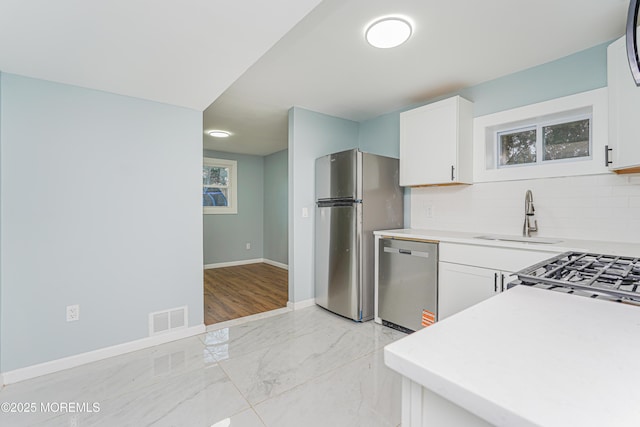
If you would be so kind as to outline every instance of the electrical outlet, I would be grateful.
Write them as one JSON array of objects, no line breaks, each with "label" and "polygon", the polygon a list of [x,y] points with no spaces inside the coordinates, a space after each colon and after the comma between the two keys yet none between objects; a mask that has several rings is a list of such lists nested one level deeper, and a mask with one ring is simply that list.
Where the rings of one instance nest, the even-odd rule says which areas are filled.
[{"label": "electrical outlet", "polygon": [[79,305],[71,305],[66,307],[66,318],[67,322],[78,321],[79,319]]},{"label": "electrical outlet", "polygon": [[428,218],[433,218],[434,214],[434,210],[433,206],[426,206],[425,209],[425,216]]},{"label": "electrical outlet", "polygon": [[252,243],[248,242],[246,244],[246,250],[250,250],[251,248],[251,244]]}]

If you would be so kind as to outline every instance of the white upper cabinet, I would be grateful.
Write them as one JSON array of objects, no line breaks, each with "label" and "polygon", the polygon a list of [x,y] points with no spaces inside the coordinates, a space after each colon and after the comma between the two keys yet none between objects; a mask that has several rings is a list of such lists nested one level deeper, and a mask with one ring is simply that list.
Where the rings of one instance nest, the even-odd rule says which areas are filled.
[{"label": "white upper cabinet", "polygon": [[640,116],[640,88],[634,83],[626,55],[626,40],[623,36],[609,46],[607,56],[609,99],[609,146],[608,157],[610,169],[617,172],[640,172],[640,126],[638,120]]},{"label": "white upper cabinet", "polygon": [[473,124],[472,103],[464,98],[457,96],[404,112],[400,114],[400,186],[415,186],[453,184],[471,184],[473,179],[472,160],[472,134]]}]

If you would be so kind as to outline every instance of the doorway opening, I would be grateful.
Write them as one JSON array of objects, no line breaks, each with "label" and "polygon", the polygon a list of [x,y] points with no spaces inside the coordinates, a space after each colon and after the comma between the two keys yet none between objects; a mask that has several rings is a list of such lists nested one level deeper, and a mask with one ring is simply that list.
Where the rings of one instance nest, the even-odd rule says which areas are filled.
[{"label": "doorway opening", "polygon": [[[265,156],[251,155],[205,150],[203,166],[203,207],[211,200],[211,194],[215,193],[215,182],[220,181],[226,186],[223,190],[229,194],[236,193],[236,209],[231,213],[215,213],[215,208],[210,210],[204,209],[203,230],[204,276],[204,319],[207,326],[221,322],[286,307],[288,300],[288,149]],[[235,178],[233,173],[212,172],[211,168],[224,167],[226,161],[235,166]]]}]

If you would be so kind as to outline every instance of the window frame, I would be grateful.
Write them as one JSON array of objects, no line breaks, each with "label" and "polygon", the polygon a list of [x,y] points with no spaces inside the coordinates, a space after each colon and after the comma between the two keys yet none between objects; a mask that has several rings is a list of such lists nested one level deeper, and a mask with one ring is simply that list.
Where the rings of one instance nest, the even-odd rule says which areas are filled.
[{"label": "window frame", "polygon": [[[531,120],[529,124],[525,124],[514,127],[508,125],[495,127],[495,168],[499,169],[519,167],[532,167],[544,164],[557,163],[564,163],[580,161],[590,161],[593,157],[593,113],[577,113],[573,111],[569,111],[564,113],[555,114],[553,119],[538,118]],[[589,120],[589,137],[588,141],[589,149],[589,155],[585,156],[546,160],[544,158],[545,148],[543,131],[545,127],[567,124],[585,120]],[[535,162],[506,165],[500,165],[501,142],[500,135],[522,132],[528,130],[536,130],[536,139],[535,143],[536,151],[536,158]]]},{"label": "window frame", "polygon": [[[609,121],[608,112],[608,89],[604,87],[563,97],[476,117],[473,121],[473,141],[474,183],[574,176],[612,173],[605,164],[605,146],[608,142]],[[496,154],[497,148],[495,130],[517,129],[536,121],[546,124],[551,124],[557,119],[568,122],[572,121],[571,117],[579,117],[587,114],[591,115],[590,131],[591,141],[591,158],[562,159],[498,168]]]},{"label": "window frame", "polygon": [[[207,157],[203,157],[203,166],[229,168],[229,184],[224,188],[227,188],[227,200],[228,206],[203,206],[203,214],[237,214],[237,192],[238,188],[237,181],[237,161],[233,160],[215,158]],[[205,186],[203,182],[202,187],[204,188],[213,186]]]}]

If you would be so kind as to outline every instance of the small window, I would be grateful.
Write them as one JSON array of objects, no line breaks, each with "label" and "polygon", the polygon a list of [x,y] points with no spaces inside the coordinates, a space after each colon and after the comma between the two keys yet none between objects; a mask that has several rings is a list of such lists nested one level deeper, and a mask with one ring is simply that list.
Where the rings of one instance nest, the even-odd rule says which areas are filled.
[{"label": "small window", "polygon": [[584,119],[565,123],[546,126],[542,127],[543,139],[544,161],[566,159],[584,157],[590,157],[590,119]]},{"label": "small window", "polygon": [[534,163],[536,162],[536,128],[502,132],[498,132],[498,138],[499,150],[498,148],[499,157],[498,164],[501,166]]},{"label": "small window", "polygon": [[533,165],[553,161],[566,161],[574,159],[591,159],[591,117],[574,118],[563,118],[550,122],[535,123],[523,128],[502,130],[496,132],[497,153],[497,167],[501,168],[519,165]]},{"label": "small window", "polygon": [[474,118],[473,156],[474,168],[474,182],[489,182],[587,175],[610,173],[605,163],[605,146],[608,140],[608,89],[602,88],[501,111]]},{"label": "small window", "polygon": [[202,195],[203,211],[206,214],[233,214],[237,213],[237,161],[211,158],[204,158],[203,165],[203,191]]}]

